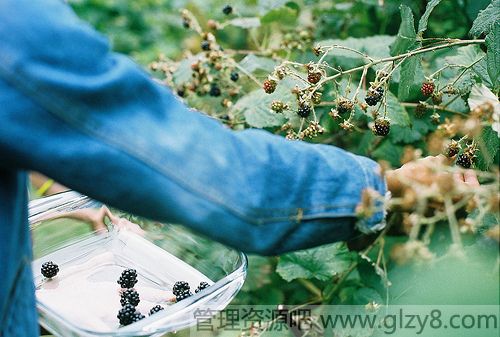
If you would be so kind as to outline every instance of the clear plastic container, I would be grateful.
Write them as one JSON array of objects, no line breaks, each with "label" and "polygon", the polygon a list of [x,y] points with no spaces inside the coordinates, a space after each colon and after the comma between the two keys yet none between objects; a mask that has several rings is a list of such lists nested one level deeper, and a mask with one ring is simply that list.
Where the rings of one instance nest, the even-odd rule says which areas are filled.
[{"label": "clear plastic container", "polygon": [[[38,308],[41,325],[56,336],[160,336],[165,333],[188,327],[197,323],[195,311],[203,307],[221,311],[234,297],[240,289],[246,277],[247,259],[244,254],[192,233],[183,227],[150,221],[111,210],[101,204],[75,192],[70,191],[53,196],[32,201],[30,205],[30,221],[33,238],[34,261],[33,266]],[[116,282],[123,269],[134,268],[138,274],[138,283],[134,286],[142,298],[137,308],[147,318],[127,326],[120,327],[116,316],[120,307],[120,287]],[[194,295],[176,303],[173,299],[172,286],[178,279],[189,282]],[[60,271],[53,279],[45,279],[39,270],[45,261],[52,261],[59,265]],[[158,304],[166,309],[148,317],[149,309]],[[201,281],[209,283],[209,287],[197,293],[193,291]]]}]

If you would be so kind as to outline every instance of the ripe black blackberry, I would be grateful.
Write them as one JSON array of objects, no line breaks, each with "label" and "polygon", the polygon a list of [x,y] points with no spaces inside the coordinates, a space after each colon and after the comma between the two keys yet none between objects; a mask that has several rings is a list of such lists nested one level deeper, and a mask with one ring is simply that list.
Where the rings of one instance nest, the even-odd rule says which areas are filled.
[{"label": "ripe black blackberry", "polygon": [[211,49],[210,46],[210,42],[206,40],[203,40],[201,43],[201,49],[205,51],[209,51]]},{"label": "ripe black blackberry", "polygon": [[435,87],[435,85],[433,81],[427,81],[422,84],[421,89],[422,94],[427,97],[432,95],[434,91]]},{"label": "ripe black blackberry", "polygon": [[190,291],[190,287],[188,283],[184,281],[178,281],[174,284],[172,292],[176,296],[186,291]]},{"label": "ripe black blackberry", "polygon": [[235,71],[233,71],[232,73],[231,71],[230,77],[231,81],[235,82],[238,81],[239,77],[239,73]]},{"label": "ripe black blackberry", "polygon": [[381,87],[379,87],[375,89],[371,88],[368,91],[365,98],[365,102],[370,106],[374,106],[378,104],[378,103],[382,98],[384,93],[384,89]]},{"label": "ripe black blackberry", "polygon": [[48,278],[52,278],[56,276],[59,271],[59,269],[58,265],[51,261],[50,261],[43,263],[41,267],[41,273],[44,277]]},{"label": "ripe black blackberry", "polygon": [[149,316],[150,316],[163,310],[165,309],[162,306],[158,305],[157,305],[152,308],[151,308],[149,312]]},{"label": "ripe black blackberry", "polygon": [[434,104],[435,105],[439,105],[441,104],[443,100],[443,96],[442,92],[436,92],[432,94],[432,97],[431,97]]},{"label": "ripe black blackberry", "polygon": [[424,116],[427,109],[427,107],[425,103],[418,103],[416,107],[415,108],[415,116],[418,118],[422,118]]},{"label": "ripe black blackberry", "polygon": [[183,19],[182,23],[183,27],[187,29],[190,28],[190,21],[186,19]]},{"label": "ripe black blackberry", "polygon": [[130,324],[134,322],[134,316],[136,312],[136,310],[134,306],[130,304],[125,304],[119,311],[117,315],[117,317],[121,325],[125,326]]},{"label": "ripe black blackberry", "polygon": [[185,290],[176,295],[176,301],[178,302],[189,297],[193,295],[190,290]]},{"label": "ripe black blackberry", "polygon": [[232,13],[233,11],[233,9],[231,5],[227,5],[223,7],[222,12],[226,15],[228,15]]},{"label": "ripe black blackberry", "polygon": [[178,89],[177,92],[177,93],[179,97],[184,97],[185,95],[185,89],[181,88],[182,89]]},{"label": "ripe black blackberry", "polygon": [[300,117],[305,118],[306,118],[310,115],[311,111],[311,107],[307,104],[301,104],[303,105],[299,105],[299,107],[297,111],[297,113]]},{"label": "ripe black blackberry", "polygon": [[389,134],[390,130],[390,121],[387,119],[380,118],[375,120],[374,125],[372,130],[375,135],[380,136],[386,136]]},{"label": "ripe black blackberry", "polygon": [[196,288],[195,293],[197,293],[209,287],[209,284],[206,282],[200,282],[199,286]]},{"label": "ripe black blackberry", "polygon": [[212,84],[210,88],[209,94],[210,96],[217,97],[221,95],[221,91],[218,85],[214,84]]},{"label": "ripe black blackberry", "polygon": [[469,154],[467,153],[463,153],[457,156],[456,164],[464,168],[468,168],[467,169],[471,167],[473,163],[473,157]]},{"label": "ripe black blackberry", "polygon": [[138,305],[140,301],[139,293],[136,290],[132,289],[128,289],[122,293],[121,296],[120,302],[122,306],[129,304],[133,305],[134,307]]},{"label": "ripe black blackberry", "polygon": [[263,89],[266,93],[270,94],[274,92],[277,86],[277,82],[276,81],[271,79],[268,79],[263,82]]},{"label": "ripe black blackberry", "polygon": [[137,273],[135,269],[127,269],[122,272],[122,273],[117,282],[122,288],[133,288],[134,286],[137,282]]}]

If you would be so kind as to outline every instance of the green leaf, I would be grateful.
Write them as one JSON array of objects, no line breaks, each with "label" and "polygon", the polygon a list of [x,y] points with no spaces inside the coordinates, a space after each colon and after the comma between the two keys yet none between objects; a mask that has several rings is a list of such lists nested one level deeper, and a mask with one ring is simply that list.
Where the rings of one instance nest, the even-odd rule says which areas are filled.
[{"label": "green leaf", "polygon": [[408,113],[404,107],[395,96],[389,90],[386,97],[387,103],[387,116],[391,121],[391,125],[397,125],[405,127],[410,125],[410,121]]},{"label": "green leaf", "polygon": [[276,271],[285,281],[290,281],[298,278],[315,279],[322,281],[328,281],[334,276],[348,269],[352,262],[354,261],[355,255],[349,251],[344,243],[335,243],[311,249],[285,254],[281,256]]},{"label": "green leaf", "polygon": [[400,160],[403,154],[403,147],[393,144],[388,138],[381,143],[377,149],[372,152],[372,156],[377,160],[383,160],[387,161],[394,167],[399,167],[401,163],[400,164]]},{"label": "green leaf", "polygon": [[492,28],[494,24],[500,20],[500,0],[493,0],[487,8],[479,12],[478,17],[474,20],[473,25],[469,33],[473,37],[477,38],[483,34],[488,34]]},{"label": "green leaf", "polygon": [[483,128],[482,132],[479,137],[476,138],[477,144],[478,142],[479,151],[477,152],[476,165],[480,170],[488,170],[491,166],[498,151],[499,151],[500,143],[497,133],[489,126],[484,128]]},{"label": "green leaf", "polygon": [[432,0],[427,3],[426,9],[419,21],[418,29],[418,33],[421,34],[427,29],[428,20],[430,15],[433,10],[441,1],[442,0]]},{"label": "green leaf", "polygon": [[398,100],[403,101],[413,100],[418,98],[420,94],[420,85],[425,79],[422,69],[421,64],[421,56],[414,56],[404,61],[401,66],[400,73],[400,77],[398,89]]},{"label": "green leaf", "polygon": [[498,77],[500,69],[500,22],[496,22],[493,28],[490,33],[486,36],[487,56],[487,68],[493,87],[497,86]]},{"label": "green leaf", "polygon": [[398,143],[409,144],[421,140],[424,136],[431,128],[430,124],[422,119],[414,119],[411,126],[407,127],[403,127],[398,125],[394,125],[391,129],[389,136],[394,143]]},{"label": "green leaf", "polygon": [[392,56],[404,53],[410,50],[414,49],[419,45],[416,40],[416,35],[413,15],[411,9],[405,5],[401,5],[400,8],[402,21],[396,39],[390,48],[390,53]]},{"label": "green leaf", "polygon": [[290,3],[285,4],[287,5],[277,8],[271,10],[263,16],[261,18],[261,23],[263,24],[278,23],[282,25],[291,25],[295,24],[298,16],[299,11],[298,11],[296,6],[289,5]]},{"label": "green leaf", "polygon": [[273,71],[275,67],[278,63],[270,58],[264,57],[255,56],[254,54],[250,54],[245,57],[240,61],[239,65],[243,68],[249,73],[253,73],[257,70],[261,70],[269,73]]}]

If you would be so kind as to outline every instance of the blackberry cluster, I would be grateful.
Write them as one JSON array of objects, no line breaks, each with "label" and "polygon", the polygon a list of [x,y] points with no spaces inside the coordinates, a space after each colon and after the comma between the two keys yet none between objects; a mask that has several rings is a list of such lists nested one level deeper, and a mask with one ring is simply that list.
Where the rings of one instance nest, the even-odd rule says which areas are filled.
[{"label": "blackberry cluster", "polygon": [[300,117],[305,118],[306,118],[310,115],[311,111],[311,107],[307,104],[301,104],[303,105],[299,105],[299,107],[297,111],[297,113]]},{"label": "blackberry cluster", "polygon": [[384,89],[381,87],[379,87],[375,89],[371,88],[368,91],[365,98],[365,102],[370,106],[374,106],[378,104],[378,103],[382,98],[384,93]]},{"label": "blackberry cluster", "polygon": [[389,134],[390,130],[390,121],[386,119],[380,118],[375,120],[373,128],[373,133],[378,136],[386,136]]},{"label": "blackberry cluster", "polygon": [[152,308],[151,308],[149,312],[149,316],[150,316],[163,310],[165,309],[162,306],[158,305],[157,305]]},{"label": "blackberry cluster", "polygon": [[206,282],[200,282],[199,286],[196,288],[195,293],[197,293],[209,287],[209,284]]},{"label": "blackberry cluster", "polygon": [[130,304],[134,306],[134,307],[138,305],[140,301],[139,293],[136,290],[132,289],[128,289],[122,293],[121,296],[120,302],[122,306],[125,306],[126,304]]},{"label": "blackberry cluster", "polygon": [[264,81],[263,85],[263,89],[266,93],[270,94],[274,92],[277,86],[277,82],[276,81],[271,79],[268,79]]},{"label": "blackberry cluster", "polygon": [[435,86],[434,82],[430,81],[427,81],[422,84],[421,89],[422,94],[427,97],[432,95],[434,91],[435,87]]},{"label": "blackberry cluster", "polygon": [[172,292],[176,297],[176,301],[178,302],[182,300],[191,296],[192,296],[192,294],[190,290],[190,287],[188,283],[184,281],[178,281],[174,284]]},{"label": "blackberry cluster", "polygon": [[41,267],[41,273],[44,277],[48,278],[52,278],[56,276],[59,271],[59,269],[58,265],[51,261],[50,261],[43,263]]},{"label": "blackberry cluster", "polygon": [[134,286],[137,282],[137,273],[135,269],[127,269],[122,272],[122,273],[120,277],[117,282],[122,288],[133,288]]}]

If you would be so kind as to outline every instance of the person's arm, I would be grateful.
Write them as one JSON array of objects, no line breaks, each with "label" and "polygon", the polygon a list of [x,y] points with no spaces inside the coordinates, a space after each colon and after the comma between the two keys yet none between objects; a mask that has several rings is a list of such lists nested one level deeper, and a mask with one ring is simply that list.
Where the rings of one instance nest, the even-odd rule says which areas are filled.
[{"label": "person's arm", "polygon": [[110,52],[107,41],[78,20],[67,6],[58,0],[8,0],[0,2],[0,77],[0,166],[9,169],[30,169],[39,171],[65,185],[118,208],[158,220],[184,224],[215,239],[248,252],[274,254],[347,239],[355,233],[355,227],[366,232],[378,230],[384,219],[383,211],[378,211],[369,219],[357,220],[355,211],[363,190],[370,188],[384,195],[387,189],[375,162],[331,146],[291,142],[261,130],[231,131],[212,119],[188,109],[126,57]]}]

